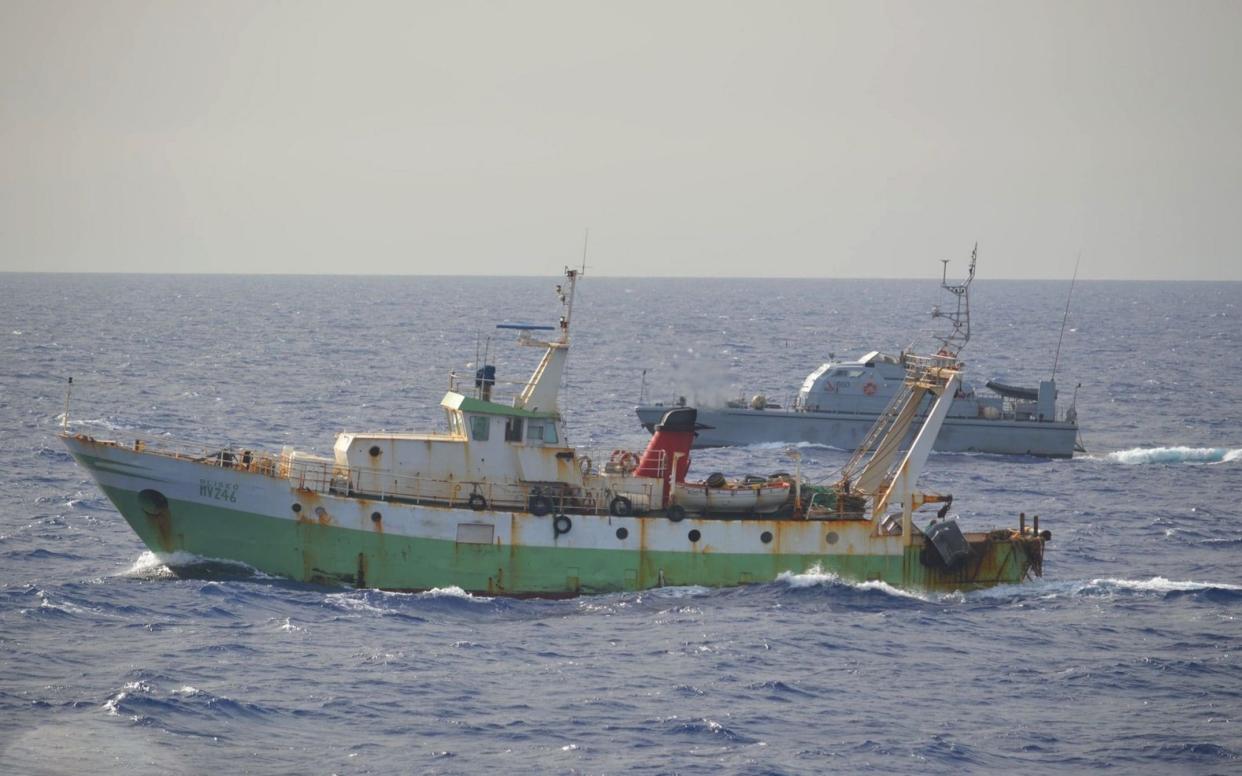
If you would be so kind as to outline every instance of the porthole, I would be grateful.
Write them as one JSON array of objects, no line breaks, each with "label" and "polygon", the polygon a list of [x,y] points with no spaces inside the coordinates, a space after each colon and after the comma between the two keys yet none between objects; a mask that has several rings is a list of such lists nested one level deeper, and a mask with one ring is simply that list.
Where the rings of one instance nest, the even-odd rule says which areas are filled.
[{"label": "porthole", "polygon": [[381,448],[377,445],[372,445],[369,450],[370,457],[379,457],[382,451]]},{"label": "porthole", "polygon": [[835,531],[831,531],[826,534],[826,542],[831,545],[835,545],[839,540],[839,536]]},{"label": "porthole", "polygon": [[382,516],[380,512],[376,511],[371,514],[371,518],[372,522],[377,523],[381,522]]},{"label": "porthole", "polygon": [[616,537],[620,540],[624,540],[628,538],[629,532],[626,527],[619,527],[616,531]]},{"label": "porthole", "polygon": [[701,538],[701,532],[697,529],[692,529],[688,534],[689,541],[693,542],[691,543],[698,542]]},{"label": "porthole", "polygon": [[762,543],[767,544],[771,542],[773,538],[773,534],[768,531],[764,531],[761,535],[760,539]]},{"label": "porthole", "polygon": [[322,519],[327,516],[326,510],[321,506],[315,508],[315,513],[317,517]]},{"label": "porthole", "polygon": [[293,512],[298,513],[302,512],[302,505],[299,503],[295,503],[291,506]]}]

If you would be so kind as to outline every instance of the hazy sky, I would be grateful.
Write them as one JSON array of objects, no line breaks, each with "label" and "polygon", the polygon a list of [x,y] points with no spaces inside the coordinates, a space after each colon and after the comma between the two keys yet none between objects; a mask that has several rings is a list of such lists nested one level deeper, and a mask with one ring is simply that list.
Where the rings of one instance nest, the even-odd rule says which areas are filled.
[{"label": "hazy sky", "polygon": [[1083,278],[1242,278],[1242,2],[609,2],[143,2],[0,0],[0,270],[45,271],[488,274],[552,274],[581,256],[584,229],[591,232],[588,272],[599,275],[773,275],[803,277],[938,277],[940,258],[964,259],[978,240],[981,278],[1068,277],[1081,251]]}]

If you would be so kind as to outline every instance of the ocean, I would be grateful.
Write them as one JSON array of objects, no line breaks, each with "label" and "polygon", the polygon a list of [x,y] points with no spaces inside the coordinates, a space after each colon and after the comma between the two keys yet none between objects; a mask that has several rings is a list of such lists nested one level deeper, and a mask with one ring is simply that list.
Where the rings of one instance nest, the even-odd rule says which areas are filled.
[{"label": "ocean", "polygon": [[[439,429],[449,371],[470,374],[485,351],[503,380],[524,381],[541,354],[493,327],[502,322],[555,323],[556,265],[547,278],[194,276],[0,274],[0,773],[738,773],[1237,773],[1242,771],[1242,387],[1242,283],[1078,282],[1058,358],[1056,353],[1069,282],[978,280],[972,287],[972,339],[964,353],[968,380],[1032,384],[1056,371],[1063,409],[1075,395],[1087,453],[1068,460],[934,453],[924,482],[951,494],[964,527],[1014,526],[1021,511],[1052,532],[1042,579],[970,594],[918,594],[799,570],[766,584],[730,589],[677,588],[553,601],[475,597],[450,588],[414,595],[295,584],[235,566],[180,580],[149,553],[57,439],[72,375],[69,421],[102,437],[152,436],[279,450],[284,444],[327,454],[337,431]],[[562,400],[573,443],[604,459],[613,448],[641,449],[647,440],[632,411],[640,396],[701,402],[758,393],[788,402],[807,373],[828,358],[928,343],[939,280],[595,279],[587,271],[574,308],[574,341]],[[786,445],[696,451],[692,472],[767,473],[791,468]],[[803,444],[802,465],[810,479],[830,480],[848,453]]]}]

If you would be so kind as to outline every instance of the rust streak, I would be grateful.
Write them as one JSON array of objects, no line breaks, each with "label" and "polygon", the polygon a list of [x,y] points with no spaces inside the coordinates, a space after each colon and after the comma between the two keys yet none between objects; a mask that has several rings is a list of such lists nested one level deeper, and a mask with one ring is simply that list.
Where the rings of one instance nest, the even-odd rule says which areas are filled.
[{"label": "rust streak", "polygon": [[164,550],[169,552],[173,551],[172,538],[171,517],[166,509],[153,514],[148,514],[148,517],[157,534],[160,545]]}]

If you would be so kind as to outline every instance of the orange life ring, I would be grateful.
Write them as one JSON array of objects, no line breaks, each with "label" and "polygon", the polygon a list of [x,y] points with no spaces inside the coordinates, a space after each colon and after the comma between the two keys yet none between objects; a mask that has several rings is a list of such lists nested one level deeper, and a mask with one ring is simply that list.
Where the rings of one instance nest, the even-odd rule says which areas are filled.
[{"label": "orange life ring", "polygon": [[876,384],[872,382],[867,382],[863,387],[863,391],[865,395],[870,396],[874,395],[877,392],[878,388]]},{"label": "orange life ring", "polygon": [[610,458],[610,462],[614,464],[624,472],[629,472],[634,470],[638,467],[639,461],[638,456],[633,452],[617,449],[612,452]]}]

